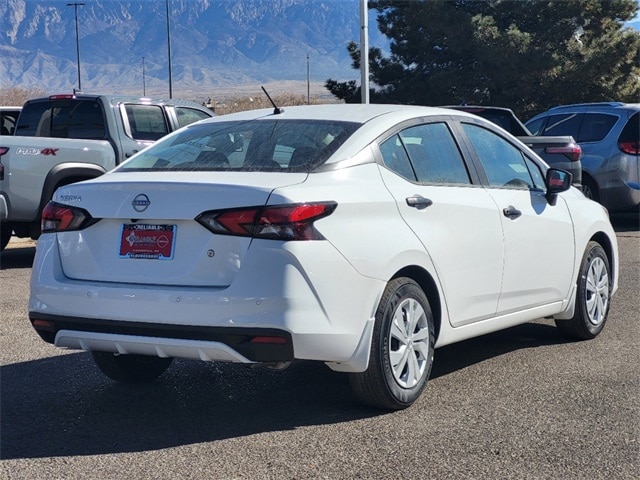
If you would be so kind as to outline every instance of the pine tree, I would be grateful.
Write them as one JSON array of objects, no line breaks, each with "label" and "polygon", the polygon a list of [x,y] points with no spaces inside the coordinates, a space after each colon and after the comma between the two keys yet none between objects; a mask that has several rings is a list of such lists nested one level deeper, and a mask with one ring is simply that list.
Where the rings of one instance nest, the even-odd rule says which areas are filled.
[{"label": "pine tree", "polygon": [[[378,11],[378,28],[390,39],[390,55],[385,57],[379,48],[370,48],[370,76],[375,88],[370,98],[373,102],[437,105],[468,103],[511,107],[522,119],[560,104],[600,101],[640,101],[640,33],[622,25],[635,16],[639,8],[636,0],[440,0],[405,1],[391,0],[370,0],[369,5]],[[335,96],[347,101],[359,101],[359,88],[355,82],[343,83],[328,79],[326,86]],[[355,69],[360,67],[360,52],[357,44],[351,43],[348,48]]]}]

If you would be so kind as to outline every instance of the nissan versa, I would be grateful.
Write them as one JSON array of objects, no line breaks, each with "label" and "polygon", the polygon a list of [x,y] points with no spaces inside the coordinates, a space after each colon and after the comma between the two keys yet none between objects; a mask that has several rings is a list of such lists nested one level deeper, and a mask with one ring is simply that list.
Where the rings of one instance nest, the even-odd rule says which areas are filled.
[{"label": "nissan versa", "polygon": [[318,105],[254,111],[216,117],[193,124],[167,136],[100,178],[61,187],[44,210],[31,281],[29,317],[39,336],[61,348],[90,350],[99,369],[110,378],[124,382],[149,382],[161,375],[175,358],[284,366],[295,360],[321,361],[334,370],[348,373],[356,397],[367,404],[387,409],[405,409],[418,399],[430,375],[435,348],[544,317],[553,317],[562,335],[575,339],[595,338],[603,328],[618,279],[617,242],[605,209],[571,186],[571,174],[548,166],[528,148],[498,126],[474,115],[446,109],[389,105]]}]

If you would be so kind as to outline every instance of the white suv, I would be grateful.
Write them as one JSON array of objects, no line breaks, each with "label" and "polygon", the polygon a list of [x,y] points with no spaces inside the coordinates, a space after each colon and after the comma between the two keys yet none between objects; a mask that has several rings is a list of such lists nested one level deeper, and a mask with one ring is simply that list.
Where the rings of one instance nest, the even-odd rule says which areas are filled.
[{"label": "white suv", "polygon": [[173,133],[102,177],[60,188],[45,209],[31,281],[29,316],[41,338],[63,348],[90,350],[99,368],[112,379],[128,382],[151,381],[163,373],[174,357],[283,366],[294,360],[320,360],[336,371],[348,372],[356,396],[368,404],[391,409],[406,408],[418,398],[430,374],[435,348],[540,318],[554,316],[563,335],[587,340],[599,334],[605,324],[611,296],[617,289],[618,257],[616,238],[604,209],[570,186],[570,174],[549,167],[519,141],[483,118],[453,110],[385,105],[322,105],[240,113],[199,122]]}]

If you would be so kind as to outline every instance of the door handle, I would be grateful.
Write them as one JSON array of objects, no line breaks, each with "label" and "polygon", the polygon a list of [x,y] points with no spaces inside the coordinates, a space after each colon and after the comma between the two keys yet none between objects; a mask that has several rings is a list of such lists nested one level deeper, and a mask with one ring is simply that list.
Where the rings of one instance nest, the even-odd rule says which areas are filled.
[{"label": "door handle", "polygon": [[503,209],[503,215],[511,219],[515,219],[521,216],[522,212],[513,206],[511,205]]},{"label": "door handle", "polygon": [[414,196],[406,198],[406,202],[408,206],[416,208],[421,209],[427,208],[433,204],[432,200],[426,198],[419,195]]},{"label": "door handle", "polygon": [[125,155],[126,158],[128,158],[139,152],[140,151],[135,149],[130,152],[127,152]]}]

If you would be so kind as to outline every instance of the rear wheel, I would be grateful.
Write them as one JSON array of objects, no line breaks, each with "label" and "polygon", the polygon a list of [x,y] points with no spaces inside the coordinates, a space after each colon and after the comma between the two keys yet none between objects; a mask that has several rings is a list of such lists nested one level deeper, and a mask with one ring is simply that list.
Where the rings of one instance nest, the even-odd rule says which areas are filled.
[{"label": "rear wheel", "polygon": [[599,202],[599,194],[597,184],[589,177],[583,174],[582,185],[582,191],[585,196],[590,199],[594,201]]},{"label": "rear wheel", "polygon": [[398,278],[390,281],[384,292],[376,313],[369,364],[366,372],[350,374],[350,380],[354,393],[362,402],[375,407],[396,410],[407,408],[415,402],[426,385],[433,362],[434,340],[434,324],[430,305],[426,296],[418,284],[408,278]]},{"label": "rear wheel", "polygon": [[0,225],[0,251],[4,250],[10,240],[12,233],[12,228],[10,224],[6,222],[2,222]]},{"label": "rear wheel", "polygon": [[95,363],[98,367],[105,375],[114,380],[125,383],[150,383],[166,371],[174,358],[165,358],[137,355],[119,355],[107,352],[92,351],[92,355]]},{"label": "rear wheel", "polygon": [[580,268],[577,286],[575,313],[571,320],[556,320],[556,324],[563,336],[572,339],[582,340],[595,338],[603,329],[609,309],[611,289],[610,272],[610,261],[599,243],[591,241],[587,246]]}]

